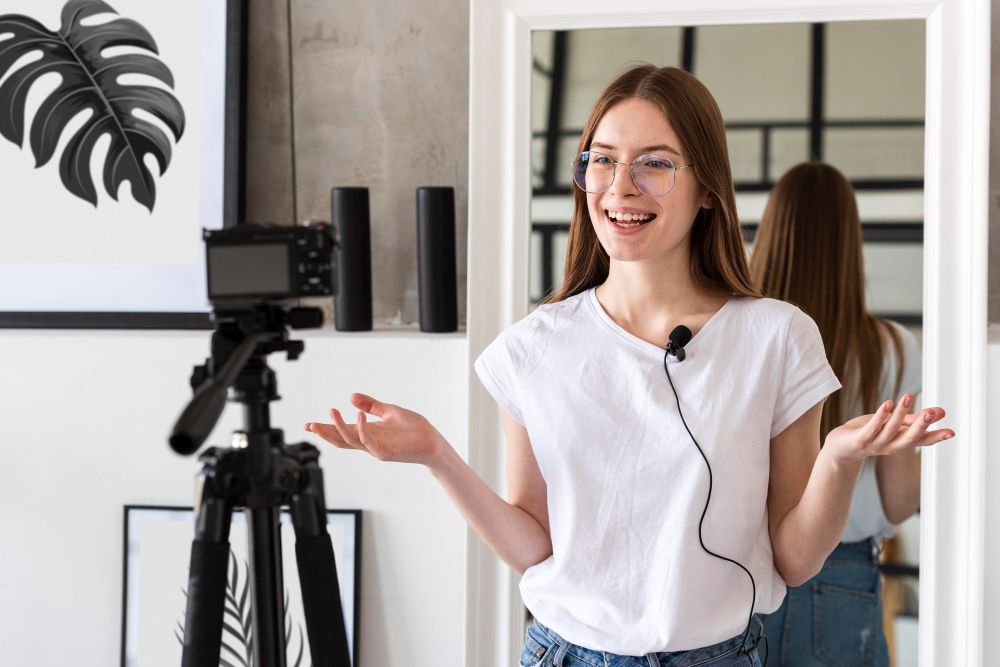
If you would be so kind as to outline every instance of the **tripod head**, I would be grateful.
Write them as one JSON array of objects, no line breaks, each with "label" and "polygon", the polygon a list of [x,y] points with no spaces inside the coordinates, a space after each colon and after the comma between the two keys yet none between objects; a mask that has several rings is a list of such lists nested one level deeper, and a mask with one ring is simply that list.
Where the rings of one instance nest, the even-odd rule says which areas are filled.
[{"label": "tripod head", "polygon": [[169,437],[170,446],[179,454],[190,455],[198,451],[216,424],[224,409],[231,386],[234,399],[246,406],[247,428],[265,430],[270,427],[266,404],[278,398],[275,372],[267,366],[266,357],[273,352],[286,352],[288,360],[296,360],[304,350],[304,342],[290,339],[289,329],[319,328],[323,323],[322,311],[317,308],[297,308],[279,303],[243,303],[217,307],[211,316],[217,327],[212,335],[211,355],[204,364],[195,367],[191,379],[194,395],[179,417]]}]

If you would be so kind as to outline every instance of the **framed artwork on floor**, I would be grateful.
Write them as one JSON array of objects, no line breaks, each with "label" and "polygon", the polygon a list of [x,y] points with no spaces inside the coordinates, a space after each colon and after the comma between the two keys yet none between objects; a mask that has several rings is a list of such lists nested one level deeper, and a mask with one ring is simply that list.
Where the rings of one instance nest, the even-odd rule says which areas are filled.
[{"label": "framed artwork on floor", "polygon": [[234,225],[242,219],[247,0],[5,0],[0,8],[0,328],[210,328],[201,230]]},{"label": "framed artwork on floor", "polygon": [[[134,506],[125,506],[124,528],[123,617],[121,667],[175,667],[181,663],[183,631],[191,547],[194,531],[194,512],[191,507]],[[248,667],[254,664],[251,655],[251,598],[248,585],[246,521],[242,511],[234,512],[230,536],[230,558],[227,582],[227,595],[222,643],[222,665]],[[357,665],[360,609],[361,510],[328,510],[328,529],[332,540],[352,665]],[[285,590],[287,661],[288,667],[307,667],[311,662],[295,554],[295,536],[288,511],[281,513],[282,576]]]}]

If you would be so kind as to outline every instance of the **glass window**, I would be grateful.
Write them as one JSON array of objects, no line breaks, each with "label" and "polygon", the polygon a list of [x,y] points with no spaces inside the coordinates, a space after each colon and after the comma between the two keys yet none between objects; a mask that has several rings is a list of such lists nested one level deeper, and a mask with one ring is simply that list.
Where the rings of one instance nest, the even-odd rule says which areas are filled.
[{"label": "glass window", "polygon": [[828,119],[923,119],[925,102],[925,22],[921,20],[837,22],[826,24],[826,59],[825,114]]},{"label": "glass window", "polygon": [[694,72],[713,94],[727,122],[742,121],[807,120],[810,112],[811,26],[807,24],[771,24],[764,25],[706,26],[696,28]]},{"label": "glass window", "polygon": [[607,84],[633,64],[647,62],[659,66],[680,66],[683,35],[683,29],[679,27],[656,27],[573,31],[568,34],[565,100],[562,117],[563,127],[582,130],[592,106]]}]

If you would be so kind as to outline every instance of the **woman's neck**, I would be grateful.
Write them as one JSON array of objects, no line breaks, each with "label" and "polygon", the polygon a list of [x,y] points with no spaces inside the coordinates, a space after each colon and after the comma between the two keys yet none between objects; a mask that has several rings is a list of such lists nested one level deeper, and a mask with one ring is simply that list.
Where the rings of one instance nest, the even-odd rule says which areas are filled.
[{"label": "woman's neck", "polygon": [[687,325],[695,334],[729,299],[705,291],[695,282],[690,269],[690,255],[686,252],[676,252],[672,258],[630,262],[610,260],[608,280],[596,288],[598,299],[606,312],[615,322],[634,335],[658,345],[676,325]]}]

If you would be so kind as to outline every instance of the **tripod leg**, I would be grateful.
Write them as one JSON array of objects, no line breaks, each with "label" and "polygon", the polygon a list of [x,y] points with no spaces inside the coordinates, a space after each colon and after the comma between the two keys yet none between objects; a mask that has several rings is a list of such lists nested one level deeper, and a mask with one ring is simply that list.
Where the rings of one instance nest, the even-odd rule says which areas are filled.
[{"label": "tripod leg", "polygon": [[286,667],[286,648],[284,628],[284,608],[281,548],[279,533],[279,507],[263,508],[249,508],[244,511],[248,516],[248,543],[250,557],[253,635],[253,647],[256,667]]},{"label": "tripod leg", "polygon": [[[197,517],[195,538],[192,545],[182,658],[182,667],[218,667],[220,659],[229,551],[229,533],[233,506],[224,499],[210,496],[203,496]],[[208,492],[207,483],[203,490]]]},{"label": "tripod leg", "polygon": [[303,493],[292,497],[291,512],[296,534],[296,556],[312,662],[315,667],[351,667],[351,663],[332,542],[327,528],[325,507],[323,502],[322,479],[318,466],[314,462],[311,477],[312,486]]}]

